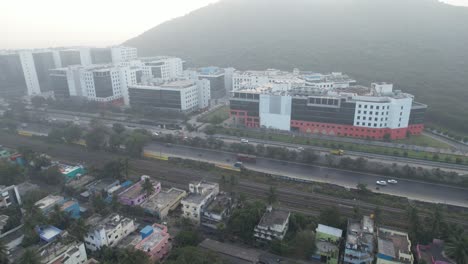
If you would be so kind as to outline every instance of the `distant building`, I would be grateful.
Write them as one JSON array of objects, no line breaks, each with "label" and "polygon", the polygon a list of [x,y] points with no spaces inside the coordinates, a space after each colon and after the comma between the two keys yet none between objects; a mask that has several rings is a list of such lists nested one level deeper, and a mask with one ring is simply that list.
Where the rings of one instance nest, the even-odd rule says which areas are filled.
[{"label": "distant building", "polygon": [[196,79],[201,80],[205,79],[209,81],[210,85],[210,93],[212,99],[218,99],[224,97],[226,94],[226,86],[225,73],[224,69],[213,66],[205,67],[197,69],[190,70],[184,71],[184,75],[190,79]]},{"label": "distant building", "polygon": [[14,204],[15,205],[21,205],[22,203],[21,199],[20,194],[16,185],[6,186],[0,185],[0,208],[6,208]]},{"label": "distant building", "polygon": [[22,66],[20,54],[12,52],[0,52],[0,97],[11,98],[18,98],[22,96],[27,95],[28,90],[25,78],[25,74]]},{"label": "distant building", "polygon": [[135,247],[135,249],[140,250],[144,252],[149,256],[152,261],[160,261],[168,255],[170,251],[172,246],[169,240],[170,236],[167,232],[167,227],[163,225],[156,224],[143,228],[146,229],[144,233],[142,233],[142,239]]},{"label": "distant building", "polygon": [[86,251],[83,243],[71,240],[71,242],[69,238],[62,240],[46,244],[46,245],[39,248],[38,253],[39,254],[41,263],[48,264],[83,264],[88,260]]},{"label": "distant building", "polygon": [[413,263],[414,259],[411,250],[411,241],[410,241],[407,233],[385,228],[380,227],[377,234],[378,238],[377,259],[377,264],[409,264]]},{"label": "distant building", "polygon": [[139,58],[144,64],[143,68],[143,72],[144,76],[150,79],[155,79],[168,80],[183,77],[183,65],[184,61],[180,58],[164,56],[160,56],[158,57],[151,57]]},{"label": "distant building", "polygon": [[354,85],[355,81],[340,73],[322,74],[297,72],[289,73],[276,70],[259,71],[252,71],[233,73],[233,89],[230,99],[230,116],[236,124],[248,127],[259,127],[306,133],[374,139],[399,139],[407,137],[407,134],[420,134],[424,127],[424,117],[427,106],[414,101],[414,96],[394,89],[392,84],[384,83],[372,83],[370,87]]},{"label": "distant building", "polygon": [[112,178],[103,178],[105,179],[100,179],[90,183],[84,188],[87,190],[80,194],[80,196],[87,199],[88,198],[95,195],[100,195],[103,193],[107,193],[113,188],[117,186],[119,186],[120,188],[119,181]]},{"label": "distant building", "polygon": [[202,225],[209,228],[216,229],[218,228],[218,224],[223,223],[227,226],[227,221],[231,214],[234,204],[232,199],[227,193],[221,192],[217,195],[202,209],[201,222]]},{"label": "distant building", "polygon": [[339,255],[340,247],[340,242],[342,237],[343,231],[340,229],[320,224],[316,229],[316,255],[320,256],[321,262],[329,264],[338,264]]},{"label": "distant building", "polygon": [[156,216],[160,219],[165,219],[169,212],[175,209],[181,202],[183,198],[187,195],[186,191],[179,189],[175,188],[171,188],[171,189],[163,191],[156,195],[153,195],[150,197],[143,203],[140,206],[145,209],[145,211],[151,214]]},{"label": "distant building", "polygon": [[174,81],[154,81],[144,82],[134,85],[129,85],[129,100],[131,108],[151,110],[155,111],[157,110],[164,109],[185,112],[191,112],[208,107],[210,98],[209,81],[205,80],[176,80]]},{"label": "distant building", "polygon": [[57,163],[58,168],[61,174],[65,176],[66,176],[67,179],[71,179],[74,178],[79,175],[83,175],[87,172],[86,171],[83,165],[70,165],[61,163]]},{"label": "distant building", "polygon": [[254,236],[257,240],[262,241],[271,241],[276,239],[282,241],[288,229],[289,222],[290,212],[278,209],[275,209],[270,206],[268,206],[266,211],[263,215],[260,221],[257,225],[254,230]]},{"label": "distant building", "polygon": [[206,205],[210,201],[219,193],[219,184],[210,182],[200,181],[202,182],[189,183],[189,193],[187,197],[182,200],[182,216],[189,219],[198,224],[201,222],[201,218],[202,210]]},{"label": "distant building", "polygon": [[90,51],[90,48],[71,48],[69,49],[59,50],[60,60],[61,64],[60,67],[66,67],[76,65],[80,65],[84,66],[91,65],[92,63]]},{"label": "distant building", "polygon": [[368,216],[364,216],[361,221],[357,220],[349,219],[348,221],[346,239],[345,249],[344,256],[344,264],[369,264],[373,263],[375,256],[374,254],[376,237],[374,227],[374,221]]},{"label": "distant building", "polygon": [[91,226],[90,230],[84,239],[86,248],[87,248],[93,251],[97,250],[104,246],[111,247],[115,246],[125,237],[132,233],[136,228],[133,220],[129,218],[123,217],[117,214],[112,214],[104,219],[100,215],[95,215],[89,218],[87,224]]},{"label": "distant building", "polygon": [[[118,194],[119,200],[122,204],[131,206],[138,205],[139,205],[146,201],[148,197],[146,192],[143,189],[143,184],[146,179],[149,179],[149,176],[143,175],[140,181],[136,183],[127,189]],[[154,189],[154,193],[152,194],[157,194],[161,191],[161,186],[160,182],[159,182],[151,180],[150,181],[153,185]]]},{"label": "distant building", "polygon": [[63,234],[63,230],[59,229],[56,227],[49,225],[47,226],[40,226],[36,227],[36,231],[38,234],[41,240],[42,240],[48,243],[54,241]]},{"label": "distant building", "polygon": [[444,251],[445,245],[444,241],[438,239],[434,239],[430,244],[426,245],[422,245],[418,244],[416,248],[416,255],[418,263],[422,263],[423,261],[428,264],[455,264],[455,262],[447,257]]}]

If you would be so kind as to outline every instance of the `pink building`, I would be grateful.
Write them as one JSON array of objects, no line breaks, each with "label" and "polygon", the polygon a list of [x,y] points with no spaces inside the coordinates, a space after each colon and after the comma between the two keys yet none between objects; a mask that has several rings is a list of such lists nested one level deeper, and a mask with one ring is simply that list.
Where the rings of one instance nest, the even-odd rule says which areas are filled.
[{"label": "pink building", "polygon": [[426,245],[422,245],[418,244],[416,248],[417,255],[418,259],[418,261],[420,261],[424,260],[426,263],[431,264],[455,264],[455,261],[453,261],[447,258],[444,252],[444,241],[437,239],[433,239],[433,243]]},{"label": "pink building", "polygon": [[167,227],[162,225],[157,224],[153,224],[152,229],[148,235],[142,236],[143,239],[134,248],[145,252],[153,261],[158,260],[162,260],[166,256],[167,256],[170,251],[172,246],[169,240],[170,236],[167,232]]},{"label": "pink building", "polygon": [[[149,178],[149,176],[143,175],[142,177],[141,175],[141,180],[122,192],[118,195],[120,203],[131,206],[135,205],[139,205],[146,201],[148,197],[147,197],[146,193],[143,189],[143,184],[146,178]],[[160,182],[149,180],[152,182],[154,189],[154,193],[152,194],[157,194],[161,191],[161,186]]]}]

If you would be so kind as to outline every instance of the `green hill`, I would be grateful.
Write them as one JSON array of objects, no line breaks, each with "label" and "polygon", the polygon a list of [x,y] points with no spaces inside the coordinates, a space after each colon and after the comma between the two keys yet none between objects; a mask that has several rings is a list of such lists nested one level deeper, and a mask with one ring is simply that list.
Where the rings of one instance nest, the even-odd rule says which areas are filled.
[{"label": "green hill", "polygon": [[368,85],[373,81],[393,82],[397,88],[416,94],[417,100],[429,104],[428,121],[444,125],[456,130],[468,133],[468,8],[451,6],[434,0],[224,0],[195,11],[187,15],[164,23],[124,43],[137,47],[140,55],[171,55],[183,57],[192,66],[204,66],[208,65],[231,66],[240,69],[259,69],[274,68],[290,70],[295,67],[320,72],[343,71],[354,77],[362,84]]}]

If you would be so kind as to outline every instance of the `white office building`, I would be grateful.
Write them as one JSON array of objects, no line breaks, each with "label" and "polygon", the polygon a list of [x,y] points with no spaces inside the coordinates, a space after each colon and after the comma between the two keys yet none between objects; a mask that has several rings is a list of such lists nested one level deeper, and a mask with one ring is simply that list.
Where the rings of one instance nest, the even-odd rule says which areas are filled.
[{"label": "white office building", "polygon": [[111,247],[116,246],[123,238],[128,236],[131,233],[136,230],[133,220],[129,218],[123,217],[117,214],[112,214],[104,219],[98,215],[92,216],[86,223],[91,226],[90,230],[84,239],[86,248],[87,248],[93,251],[97,250],[104,246]]},{"label": "white office building", "polygon": [[165,109],[178,111],[187,113],[206,108],[209,106],[210,94],[210,85],[208,80],[181,80],[181,79],[165,82],[160,79],[153,79],[153,81],[140,83],[141,84],[129,85],[128,89],[129,93],[129,100],[131,108],[137,108],[149,110]]},{"label": "white office building", "polygon": [[164,56],[160,56],[158,57],[152,57],[140,58],[144,65],[143,68],[143,74],[146,78],[151,79],[158,79],[167,80],[177,78],[181,78],[183,75],[183,65],[184,61],[180,58]]}]

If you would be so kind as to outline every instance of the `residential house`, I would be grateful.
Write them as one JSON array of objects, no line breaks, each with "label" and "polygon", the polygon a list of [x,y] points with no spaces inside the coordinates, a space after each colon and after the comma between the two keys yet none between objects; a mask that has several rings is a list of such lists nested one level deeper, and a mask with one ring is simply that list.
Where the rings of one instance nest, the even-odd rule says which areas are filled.
[{"label": "residential house", "polygon": [[[136,183],[127,189],[123,191],[118,194],[120,203],[131,206],[138,205],[139,205],[146,201],[148,197],[146,192],[145,192],[143,188],[143,184],[146,179],[149,179],[149,176],[143,175],[140,180],[140,181]],[[157,194],[161,191],[161,186],[160,182],[150,180],[153,185],[154,189],[154,193],[152,194]]]},{"label": "residential house", "polygon": [[270,206],[268,206],[266,211],[263,215],[260,221],[257,225],[254,230],[254,237],[259,241],[266,241],[266,242],[277,239],[282,241],[288,229],[289,220],[290,212],[278,209],[275,209]]},{"label": "residential house", "polygon": [[410,241],[407,233],[387,228],[379,227],[377,234],[378,245],[377,254],[377,264],[409,264],[413,263],[414,259],[411,250],[411,241]]},{"label": "residential house", "polygon": [[210,201],[219,193],[219,184],[210,182],[200,181],[202,182],[190,183],[189,186],[189,195],[182,200],[182,216],[189,219],[198,224],[201,222],[201,216],[202,210],[207,204]]},{"label": "residential house", "polygon": [[375,248],[376,237],[374,227],[374,221],[368,216],[364,216],[361,221],[350,219],[348,221],[345,247],[344,258],[344,264],[369,264],[373,263],[375,256],[374,252]]},{"label": "residential house", "polygon": [[172,189],[162,191],[155,195],[150,196],[145,202],[141,204],[141,207],[145,209],[145,211],[162,219],[165,219],[169,212],[175,209],[181,202],[183,198],[187,196],[186,191],[180,189],[174,188],[170,188]]},{"label": "residential house", "polygon": [[88,261],[87,254],[83,243],[75,241],[68,239],[57,241],[45,245],[38,250],[38,255],[39,253],[41,263],[48,264],[82,264]]},{"label": "residential house", "polygon": [[7,186],[0,185],[0,208],[6,208],[12,205],[12,204],[21,205],[22,203],[20,195],[18,189],[15,185]]},{"label": "residential house", "polygon": [[437,239],[433,239],[432,243],[427,245],[423,245],[417,244],[416,249],[417,259],[418,263],[422,263],[423,261],[428,264],[455,264],[455,262],[447,257],[444,251],[445,244],[443,240]]},{"label": "residential house", "polygon": [[212,228],[213,229],[217,229],[220,223],[225,223],[230,216],[232,211],[233,205],[234,204],[231,197],[225,192],[222,192],[217,195],[203,208],[201,216],[201,224],[206,227]]},{"label": "residential house", "polygon": [[123,217],[117,214],[112,214],[105,218],[98,215],[94,215],[88,219],[87,224],[91,226],[90,230],[84,239],[86,248],[87,248],[93,251],[100,249],[102,246],[106,246],[111,247],[115,246],[118,242],[131,233],[136,230],[133,220],[129,218]]},{"label": "residential house", "polygon": [[339,255],[341,238],[342,238],[343,232],[341,229],[336,228],[320,224],[316,229],[316,235],[315,233],[316,239],[316,256],[320,257],[321,262],[329,264],[338,264]]},{"label": "residential house", "polygon": [[135,249],[140,250],[144,252],[154,261],[160,261],[167,256],[170,251],[172,246],[170,240],[170,236],[165,225],[153,224],[152,226],[148,226],[143,229],[147,229],[142,232],[142,239],[135,247]]}]

